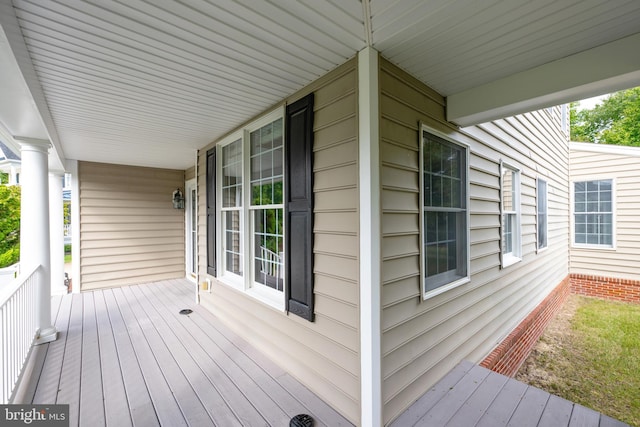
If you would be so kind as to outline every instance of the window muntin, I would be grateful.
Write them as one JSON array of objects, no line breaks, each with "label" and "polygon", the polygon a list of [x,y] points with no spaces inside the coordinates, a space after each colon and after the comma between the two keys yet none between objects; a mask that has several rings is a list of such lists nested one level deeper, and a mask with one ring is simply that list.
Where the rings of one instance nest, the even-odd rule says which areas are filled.
[{"label": "window muntin", "polygon": [[590,181],[574,182],[574,243],[580,245],[591,245],[609,247],[613,247],[613,180],[594,180]]},{"label": "window muntin", "polygon": [[284,160],[283,141],[283,119],[278,119],[250,133],[250,156],[251,198],[252,236],[253,248],[252,253],[254,268],[253,279],[255,283],[283,292],[284,270],[284,258],[283,254],[284,240],[284,231],[283,164]]},{"label": "window muntin", "polygon": [[468,280],[468,240],[467,163],[468,149],[423,130],[422,143],[422,163],[423,216],[422,220],[423,234],[423,285],[425,295],[448,289],[448,285],[454,285]]},{"label": "window muntin", "polygon": [[520,260],[521,253],[520,220],[520,208],[519,199],[520,195],[519,182],[519,172],[518,170],[503,163],[501,169],[502,210],[502,266],[505,267],[514,263]]},{"label": "window muntin", "polygon": [[537,250],[545,249],[548,245],[548,190],[547,181],[538,178],[537,183]]}]

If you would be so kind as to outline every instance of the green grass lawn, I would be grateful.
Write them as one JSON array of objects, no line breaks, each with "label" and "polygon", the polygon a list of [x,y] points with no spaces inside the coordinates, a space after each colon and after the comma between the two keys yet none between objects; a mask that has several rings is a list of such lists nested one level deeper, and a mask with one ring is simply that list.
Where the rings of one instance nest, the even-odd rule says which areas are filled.
[{"label": "green grass lawn", "polygon": [[71,262],[71,254],[65,254],[64,257],[64,263],[68,263]]},{"label": "green grass lawn", "polygon": [[640,305],[629,304],[582,297],[571,296],[576,304],[575,314],[566,321],[566,326],[553,326],[551,333],[546,331],[530,357],[533,361],[527,360],[530,383],[535,386],[608,415],[636,427],[640,427]]},{"label": "green grass lawn", "polygon": [[640,305],[625,304],[589,298],[579,307],[571,323],[572,329],[575,334],[575,375],[580,378],[583,385],[580,390],[567,390],[570,399],[607,413],[621,420],[636,426],[640,426]]}]

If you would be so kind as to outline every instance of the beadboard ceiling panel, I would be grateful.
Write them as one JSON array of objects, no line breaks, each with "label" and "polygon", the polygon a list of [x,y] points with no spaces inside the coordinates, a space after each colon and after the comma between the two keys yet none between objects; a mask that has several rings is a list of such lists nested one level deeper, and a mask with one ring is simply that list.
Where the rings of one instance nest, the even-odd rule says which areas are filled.
[{"label": "beadboard ceiling panel", "polygon": [[[640,32],[640,2],[636,0],[325,0],[48,0],[0,0],[0,20],[23,75],[9,85],[22,87],[14,93],[37,92],[33,102],[0,99],[0,120],[8,130],[34,129],[30,138],[48,134],[60,158],[171,168],[189,168],[194,162],[194,152],[270,107],[352,57],[369,44],[384,56],[446,97],[464,92]],[[31,119],[29,127],[16,120],[15,105],[24,106],[24,117],[33,117],[37,108],[43,118],[40,124]],[[0,78],[18,69],[16,65],[3,67],[0,60]]]},{"label": "beadboard ceiling panel", "polygon": [[415,1],[397,0],[393,1],[373,0],[371,4],[373,28],[373,45],[387,58],[446,96],[474,87],[613,41],[640,31],[640,2],[633,0],[612,2],[599,0],[495,0],[473,1],[459,0]]},{"label": "beadboard ceiling panel", "polygon": [[366,45],[359,1],[307,2],[222,1],[152,2],[130,0],[119,2],[63,0],[49,2],[18,0],[13,3],[26,45],[60,137],[66,158],[167,167],[187,168],[193,164],[195,151],[344,62]]}]

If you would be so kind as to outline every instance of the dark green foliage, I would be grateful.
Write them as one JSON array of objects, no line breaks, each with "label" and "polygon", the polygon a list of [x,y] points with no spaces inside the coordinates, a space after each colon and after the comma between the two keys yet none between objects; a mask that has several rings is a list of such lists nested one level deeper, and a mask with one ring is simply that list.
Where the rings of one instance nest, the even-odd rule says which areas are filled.
[{"label": "dark green foliage", "polygon": [[20,224],[20,187],[0,185],[0,268],[8,266],[13,264],[19,260]]},{"label": "dark green foliage", "polygon": [[576,102],[571,104],[571,140],[578,141],[633,146],[640,146],[640,87],[614,93],[591,109],[578,111]]}]

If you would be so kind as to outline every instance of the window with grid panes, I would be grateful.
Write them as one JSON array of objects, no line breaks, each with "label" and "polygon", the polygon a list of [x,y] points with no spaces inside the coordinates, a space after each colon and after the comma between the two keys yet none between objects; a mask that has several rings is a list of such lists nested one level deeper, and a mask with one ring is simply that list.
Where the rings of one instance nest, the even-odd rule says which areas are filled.
[{"label": "window with grid panes", "polygon": [[467,148],[424,131],[422,142],[423,194],[423,208],[424,288],[425,294],[461,279],[468,278],[467,195]]},{"label": "window with grid panes", "polygon": [[574,182],[574,244],[594,245],[609,247],[613,247],[613,184],[612,180],[594,180],[590,181]]}]

